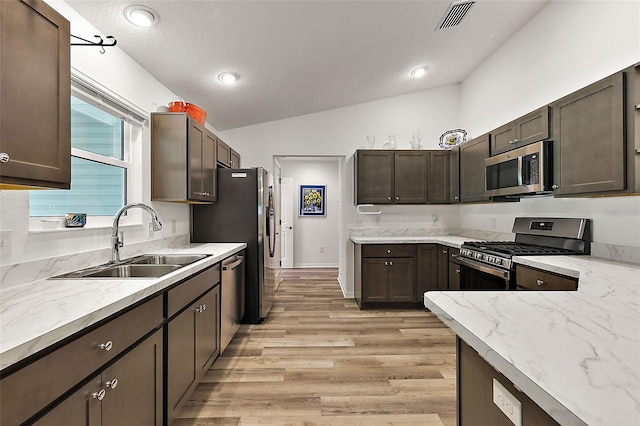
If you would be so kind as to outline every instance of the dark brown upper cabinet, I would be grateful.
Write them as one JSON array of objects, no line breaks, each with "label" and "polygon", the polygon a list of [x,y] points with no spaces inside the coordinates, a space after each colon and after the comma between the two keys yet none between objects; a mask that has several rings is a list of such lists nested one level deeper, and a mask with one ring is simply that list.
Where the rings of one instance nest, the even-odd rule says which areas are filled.
[{"label": "dark brown upper cabinet", "polygon": [[448,151],[429,151],[428,184],[428,200],[429,204],[450,204],[459,202],[459,149]]},{"label": "dark brown upper cabinet", "polygon": [[621,72],[599,81],[573,93],[553,103],[554,175],[554,192],[555,196],[607,193],[625,190],[626,166],[625,156],[626,146],[624,119],[625,107],[624,103],[625,75]]},{"label": "dark brown upper cabinet", "polygon": [[0,67],[0,189],[70,188],[71,175],[70,72],[70,23],[43,1],[0,1],[0,50],[2,54]]},{"label": "dark brown upper cabinet", "polygon": [[216,201],[216,152],[217,138],[199,123],[184,113],[153,113],[151,121],[151,174],[152,200],[193,203],[212,203]]},{"label": "dark brown upper cabinet", "polygon": [[545,139],[549,138],[550,131],[549,127],[549,107],[545,106],[539,109],[517,119],[490,132],[491,144],[490,152],[491,156],[501,153]]},{"label": "dark brown upper cabinet", "polygon": [[460,202],[466,202],[487,201],[491,198],[485,195],[485,160],[489,155],[489,146],[490,136],[488,133],[471,140],[465,143],[460,146]]},{"label": "dark brown upper cabinet", "polygon": [[217,140],[217,160],[218,164],[224,167],[231,167],[231,147],[219,138]]},{"label": "dark brown upper cabinet", "polygon": [[426,204],[428,200],[428,163],[429,157],[427,151],[398,150],[358,150],[356,154],[356,204]]},{"label": "dark brown upper cabinet", "polygon": [[240,155],[238,152],[231,148],[230,151],[230,167],[233,168],[239,168],[241,167],[240,160]]}]

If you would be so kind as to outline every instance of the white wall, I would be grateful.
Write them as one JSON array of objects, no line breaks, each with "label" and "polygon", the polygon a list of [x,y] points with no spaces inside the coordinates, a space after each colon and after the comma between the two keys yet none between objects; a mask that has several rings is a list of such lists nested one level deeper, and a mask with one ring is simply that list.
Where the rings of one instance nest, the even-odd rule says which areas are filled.
[{"label": "white wall", "polygon": [[[459,85],[444,87],[342,108],[220,132],[219,136],[234,147],[242,156],[243,167],[263,166],[269,168],[273,163],[273,156],[301,155],[306,156],[325,156],[332,155],[345,156],[346,160],[340,172],[341,190],[340,207],[342,215],[339,230],[339,280],[345,295],[353,295],[353,246],[349,239],[349,228],[363,217],[357,215],[353,200],[353,155],[356,149],[365,146],[365,135],[376,135],[376,147],[380,148],[390,133],[396,135],[396,142],[399,149],[410,149],[409,141],[413,130],[422,132],[424,149],[438,149],[439,137],[444,131],[460,127],[459,112]],[[430,217],[425,206],[412,206],[401,210],[410,215]],[[394,212],[396,206],[389,206],[385,211]]]},{"label": "white wall", "polygon": [[[464,125],[475,135],[480,135],[576,90],[640,61],[640,1],[552,1],[468,77],[461,83],[461,112]],[[492,230],[490,218],[496,218],[496,231],[510,232],[514,217],[530,215],[587,217],[593,219],[594,241],[604,244],[640,247],[640,196],[568,199],[538,198],[524,200],[519,203],[472,205],[461,206],[460,223],[462,228]]]},{"label": "white wall", "polygon": [[[0,213],[3,244],[0,249],[0,264],[5,265],[17,264],[33,260],[50,258],[66,254],[85,252],[109,247],[111,228],[72,230],[61,230],[49,232],[34,232],[29,230],[29,191],[0,191]],[[71,47],[71,66],[133,104],[148,112],[156,111],[158,105],[166,105],[175,95],[116,46],[107,48],[105,54],[100,54],[98,48],[88,47]],[[125,231],[125,246],[136,242],[172,237],[189,233],[189,208],[185,205],[150,201],[150,133],[147,125],[133,150],[136,154],[135,160],[141,164],[135,191],[139,199],[129,200],[151,204],[166,227],[161,231],[150,235],[146,225],[149,218],[138,213],[142,225],[127,227]],[[86,38],[101,33],[61,0],[46,0],[49,4],[71,22],[71,33]]]},{"label": "white wall", "polygon": [[[340,157],[331,157],[295,159],[286,157],[281,160],[283,178],[288,177],[293,178],[294,190],[294,206],[293,223],[294,231],[293,264],[294,268],[309,267],[339,267],[339,221],[340,181]],[[326,216],[299,216],[299,185],[326,185],[325,200]]]}]

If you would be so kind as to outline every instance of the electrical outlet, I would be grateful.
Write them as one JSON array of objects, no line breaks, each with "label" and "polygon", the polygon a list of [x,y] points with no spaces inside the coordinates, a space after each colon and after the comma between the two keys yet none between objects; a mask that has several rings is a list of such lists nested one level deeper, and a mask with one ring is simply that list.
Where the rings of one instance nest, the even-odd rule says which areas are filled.
[{"label": "electrical outlet", "polygon": [[509,419],[515,426],[522,426],[522,409],[521,402],[494,378],[493,381],[493,402]]},{"label": "electrical outlet", "polygon": [[320,253],[324,253],[325,249],[325,248],[324,246],[320,246],[319,251],[320,249]]}]

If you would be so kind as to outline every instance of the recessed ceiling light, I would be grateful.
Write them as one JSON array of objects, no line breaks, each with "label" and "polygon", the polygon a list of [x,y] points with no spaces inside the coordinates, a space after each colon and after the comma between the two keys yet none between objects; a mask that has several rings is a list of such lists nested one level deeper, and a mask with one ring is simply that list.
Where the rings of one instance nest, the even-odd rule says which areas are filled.
[{"label": "recessed ceiling light", "polygon": [[127,7],[124,11],[124,15],[127,20],[133,24],[137,26],[144,27],[150,27],[158,23],[160,19],[158,13],[149,7],[138,5]]},{"label": "recessed ceiling light", "polygon": [[428,69],[428,67],[426,66],[421,66],[423,67],[419,67],[411,71],[411,76],[414,77],[418,78],[424,76],[426,73]]},{"label": "recessed ceiling light", "polygon": [[218,80],[226,84],[232,84],[239,80],[240,79],[240,75],[236,73],[232,72],[224,72],[218,75]]}]

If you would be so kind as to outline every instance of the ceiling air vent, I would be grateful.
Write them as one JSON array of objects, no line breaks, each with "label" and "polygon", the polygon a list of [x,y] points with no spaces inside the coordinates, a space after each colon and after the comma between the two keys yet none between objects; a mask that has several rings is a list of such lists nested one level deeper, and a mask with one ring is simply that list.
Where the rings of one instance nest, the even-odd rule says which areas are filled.
[{"label": "ceiling air vent", "polygon": [[451,4],[437,28],[439,30],[454,27],[460,24],[467,14],[471,8],[475,4],[475,0],[470,1],[465,1],[455,2]]}]

